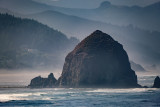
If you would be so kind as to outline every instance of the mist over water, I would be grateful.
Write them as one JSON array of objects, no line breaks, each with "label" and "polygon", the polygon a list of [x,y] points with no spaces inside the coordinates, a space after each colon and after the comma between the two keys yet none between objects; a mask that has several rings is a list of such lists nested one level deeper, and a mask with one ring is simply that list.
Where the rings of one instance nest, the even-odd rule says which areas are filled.
[{"label": "mist over water", "polygon": [[[1,68],[0,73],[1,73],[0,78],[0,87],[4,87],[3,86],[7,87],[7,86],[11,87],[15,86],[13,87],[22,86],[28,86],[31,80],[32,79],[38,76],[40,76],[44,78],[47,78],[50,73],[53,73],[56,79],[57,79],[61,76],[62,70],[63,69],[50,69],[46,70],[48,69],[42,70],[42,69],[33,70],[27,69],[29,70],[24,69],[26,70],[2,70]],[[138,79],[138,83],[143,86],[152,86],[155,78],[155,77],[160,74],[159,73],[153,72],[136,72]]]},{"label": "mist over water", "polygon": [[8,87],[16,86],[14,87],[21,86],[25,86],[29,85],[29,84],[31,80],[32,79],[38,76],[40,76],[44,78],[49,77],[47,76],[51,73],[53,73],[56,79],[58,79],[60,76],[62,71],[59,69],[50,69],[46,70],[48,69],[42,70],[2,70],[1,68],[0,73],[1,73],[0,78],[0,87],[6,86],[4,87],[10,86]]}]

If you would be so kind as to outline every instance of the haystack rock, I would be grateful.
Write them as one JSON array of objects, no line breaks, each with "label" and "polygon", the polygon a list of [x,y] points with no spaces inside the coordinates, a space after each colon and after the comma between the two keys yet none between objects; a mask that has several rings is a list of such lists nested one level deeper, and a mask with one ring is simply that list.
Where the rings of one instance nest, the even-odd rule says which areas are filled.
[{"label": "haystack rock", "polygon": [[140,87],[137,83],[137,77],[134,71],[131,69],[128,57],[126,52],[123,48],[123,46],[116,41],[110,36],[98,30],[97,30],[78,44],[72,52],[71,52],[66,56],[64,65],[63,70],[61,76],[58,81],[60,86],[65,87],[104,87],[117,88],[124,87],[122,88],[136,87]]}]

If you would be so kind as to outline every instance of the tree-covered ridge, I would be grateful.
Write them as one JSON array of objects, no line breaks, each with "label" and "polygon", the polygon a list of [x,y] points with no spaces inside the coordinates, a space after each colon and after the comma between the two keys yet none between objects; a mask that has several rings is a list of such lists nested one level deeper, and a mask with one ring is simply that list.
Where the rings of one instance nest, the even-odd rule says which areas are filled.
[{"label": "tree-covered ridge", "polygon": [[14,68],[42,66],[48,66],[53,65],[53,67],[59,64],[62,61],[60,61],[62,54],[68,50],[78,42],[75,38],[71,38],[69,39],[62,33],[38,22],[34,20],[17,18],[13,16],[6,14],[0,14],[0,64],[0,68]]}]

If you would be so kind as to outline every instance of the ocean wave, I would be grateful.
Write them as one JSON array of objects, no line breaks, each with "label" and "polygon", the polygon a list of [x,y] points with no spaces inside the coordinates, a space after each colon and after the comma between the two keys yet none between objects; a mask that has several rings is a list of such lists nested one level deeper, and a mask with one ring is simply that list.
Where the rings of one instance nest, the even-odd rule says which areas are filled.
[{"label": "ocean wave", "polygon": [[[29,96],[41,96],[43,94],[47,94],[45,93],[39,92],[37,93],[24,93],[10,94],[11,93],[5,94],[0,94],[0,102],[5,102],[15,100],[30,100]],[[47,98],[47,100],[48,100],[48,99]]]},{"label": "ocean wave", "polygon": [[55,88],[51,89],[28,89],[10,90],[6,90],[0,91],[0,106],[12,106],[10,105],[17,106],[38,106],[42,107],[47,106],[82,106],[86,107],[91,106],[97,106],[97,107],[101,105],[106,106],[110,105],[111,106],[120,106],[122,107],[127,106],[125,107],[132,106],[146,106],[159,105],[159,95],[160,91],[159,89],[149,88],[139,88],[121,89],[117,89],[99,88],[95,89],[89,88],[75,88],[71,89],[67,88],[60,88],[53,89]]},{"label": "ocean wave", "polygon": [[98,89],[86,91],[87,92],[100,92],[113,93],[131,93],[140,92],[144,92],[152,90],[159,90],[155,88],[130,88],[128,89]]}]

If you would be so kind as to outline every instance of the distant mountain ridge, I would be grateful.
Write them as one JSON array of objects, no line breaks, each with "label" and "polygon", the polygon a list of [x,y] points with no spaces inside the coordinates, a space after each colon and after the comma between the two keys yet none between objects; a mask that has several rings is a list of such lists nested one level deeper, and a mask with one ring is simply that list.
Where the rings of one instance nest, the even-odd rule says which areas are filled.
[{"label": "distant mountain ridge", "polygon": [[130,61],[131,67],[134,71],[141,72],[146,72],[146,71],[141,65],[136,63],[132,61]]},{"label": "distant mountain ridge", "polygon": [[[60,7],[47,5],[42,3],[31,0],[1,0],[0,3],[0,7],[2,8],[6,8],[15,12],[17,12],[23,14],[28,14],[40,12],[49,10],[58,11],[66,14],[80,17],[92,20],[104,22],[122,26],[123,25],[127,25],[131,24],[134,26],[144,29],[151,30],[151,31],[154,30],[160,31],[160,21],[159,23],[160,16],[159,14],[160,2],[155,3],[151,5],[145,7],[133,6],[132,7],[126,6],[121,6],[113,5],[109,2],[107,1],[103,1],[99,7],[94,9],[86,9],[68,8]],[[118,21],[117,19],[118,17]]]},{"label": "distant mountain ridge", "polygon": [[[55,11],[48,10],[50,11],[46,11],[34,14],[27,15],[26,17],[31,18],[32,18],[50,26],[51,27],[55,28],[60,30],[69,36],[73,36],[78,38],[81,39],[85,38],[85,35],[88,35],[88,33],[93,31],[97,29],[103,30],[104,31],[109,33],[107,34],[111,34],[115,36],[114,37],[122,43],[129,54],[130,58],[135,57],[133,58],[137,57],[138,61],[136,59],[136,62],[141,63],[143,63],[138,60],[142,59],[143,61],[146,60],[148,60],[144,62],[154,63],[158,58],[159,60],[159,53],[157,49],[158,43],[159,45],[160,36],[158,36],[160,33],[158,32],[152,32],[145,30],[140,29],[131,25],[127,26],[118,26],[106,23],[104,23],[97,21],[90,20],[83,18],[82,18],[75,16],[65,14]],[[150,41],[154,41],[154,44],[149,44]],[[135,56],[133,55],[136,54]],[[145,57],[147,58],[142,58]]]},{"label": "distant mountain ridge", "polygon": [[27,19],[16,18],[16,17],[6,14],[0,14],[0,68],[15,68],[13,69],[22,68],[51,67],[55,68],[60,66],[63,62],[66,51],[67,53],[74,46],[78,43],[78,39],[72,38],[68,39],[64,34],[38,22],[33,20]]},{"label": "distant mountain ridge", "polygon": [[39,12],[50,9],[53,7],[51,6],[40,3],[38,3],[32,0],[0,0],[0,7],[2,8],[6,8],[13,11],[13,12],[17,12],[22,14],[31,13]]},{"label": "distant mountain ridge", "polygon": [[132,24],[132,25],[143,29],[152,30],[150,31],[155,30],[160,31],[160,24],[159,20],[160,16],[159,14],[160,2],[158,2],[154,4],[144,7],[134,6],[131,7],[127,6],[122,6],[112,5],[110,2],[106,1],[105,1],[101,3],[101,4],[98,8],[92,9],[73,9],[65,8],[67,9],[59,8],[54,8],[54,10],[67,14],[77,16],[88,19],[92,20],[99,21],[107,23],[110,23],[116,25],[120,25],[120,26]]}]

